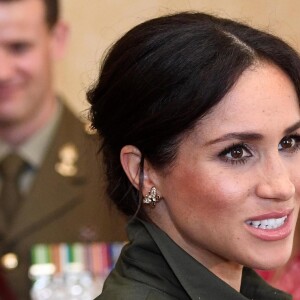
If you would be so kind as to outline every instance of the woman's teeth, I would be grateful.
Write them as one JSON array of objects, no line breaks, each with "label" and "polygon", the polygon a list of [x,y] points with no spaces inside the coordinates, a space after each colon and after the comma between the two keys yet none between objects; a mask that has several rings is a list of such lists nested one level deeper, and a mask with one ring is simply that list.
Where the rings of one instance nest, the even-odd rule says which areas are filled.
[{"label": "woman's teeth", "polygon": [[265,229],[275,229],[283,225],[285,221],[287,218],[287,216],[283,216],[285,217],[278,218],[274,218],[262,220],[252,221],[250,220],[245,222],[247,223],[247,224],[256,228]]}]

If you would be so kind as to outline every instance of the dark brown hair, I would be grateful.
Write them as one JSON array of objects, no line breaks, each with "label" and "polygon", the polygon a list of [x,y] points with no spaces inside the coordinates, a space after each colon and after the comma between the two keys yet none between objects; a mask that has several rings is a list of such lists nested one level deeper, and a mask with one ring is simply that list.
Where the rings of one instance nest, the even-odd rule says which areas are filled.
[{"label": "dark brown hair", "polygon": [[[283,70],[293,82],[298,95],[300,95],[300,60],[298,54],[287,43],[272,35],[235,21],[197,12],[185,12],[161,17],[147,21],[133,28],[114,44],[107,56],[102,67],[98,81],[88,93],[88,98],[91,105],[90,113],[93,127],[97,129],[102,138],[102,146],[108,181],[108,194],[121,211],[128,215],[133,215],[140,209],[141,195],[131,184],[122,168],[120,161],[120,151],[124,145],[135,145],[142,154],[155,168],[162,169],[169,167],[176,157],[178,147],[182,139],[189,130],[193,129],[196,123],[221,101],[242,74],[244,70],[258,61],[269,61]],[[145,217],[142,209],[138,213],[140,217]],[[143,160],[139,171],[143,172]]]}]

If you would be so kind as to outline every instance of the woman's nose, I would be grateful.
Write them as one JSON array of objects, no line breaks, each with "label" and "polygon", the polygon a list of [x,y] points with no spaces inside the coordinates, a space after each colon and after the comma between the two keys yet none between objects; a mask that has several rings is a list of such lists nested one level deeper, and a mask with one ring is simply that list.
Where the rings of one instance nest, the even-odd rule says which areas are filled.
[{"label": "woman's nose", "polygon": [[261,175],[258,179],[258,182],[256,188],[256,193],[260,198],[271,199],[282,201],[288,200],[292,198],[295,193],[295,186],[291,179],[291,175],[289,170],[280,156],[280,153],[276,158],[268,159],[261,171]]}]

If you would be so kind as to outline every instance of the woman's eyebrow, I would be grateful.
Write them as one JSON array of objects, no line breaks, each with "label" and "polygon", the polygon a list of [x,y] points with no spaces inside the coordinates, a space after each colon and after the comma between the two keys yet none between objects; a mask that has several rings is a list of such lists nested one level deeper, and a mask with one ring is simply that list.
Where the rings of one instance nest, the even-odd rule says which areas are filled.
[{"label": "woman's eyebrow", "polygon": [[246,140],[250,141],[255,140],[261,140],[263,137],[263,135],[258,133],[252,132],[230,132],[232,133],[228,133],[216,139],[212,140],[205,144],[209,145],[234,139],[237,140]]},{"label": "woman's eyebrow", "polygon": [[[230,132],[232,133],[228,133],[216,139],[210,141],[205,144],[209,145],[234,139],[237,140],[248,140],[246,141],[261,140],[263,137],[263,135],[255,132]],[[287,135],[300,128],[300,121],[297,122],[286,129],[284,131],[284,135]]]},{"label": "woman's eyebrow", "polygon": [[287,128],[284,132],[285,135],[287,135],[300,128],[300,121],[297,122],[293,125]]}]

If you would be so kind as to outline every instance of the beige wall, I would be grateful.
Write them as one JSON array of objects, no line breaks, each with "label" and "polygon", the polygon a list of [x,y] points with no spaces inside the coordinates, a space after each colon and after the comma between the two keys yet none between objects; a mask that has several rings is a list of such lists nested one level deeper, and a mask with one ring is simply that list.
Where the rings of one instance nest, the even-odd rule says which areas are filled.
[{"label": "beige wall", "polygon": [[56,75],[56,87],[67,99],[71,106],[76,112],[80,112],[87,107],[85,100],[85,93],[90,84],[95,80],[98,70],[100,59],[109,45],[124,32],[135,25],[147,19],[163,14],[186,10],[198,10],[208,12],[227,17],[243,20],[256,27],[266,29],[280,36],[300,50],[300,0],[62,0],[63,15],[71,27],[71,36],[66,58],[57,64]]}]

